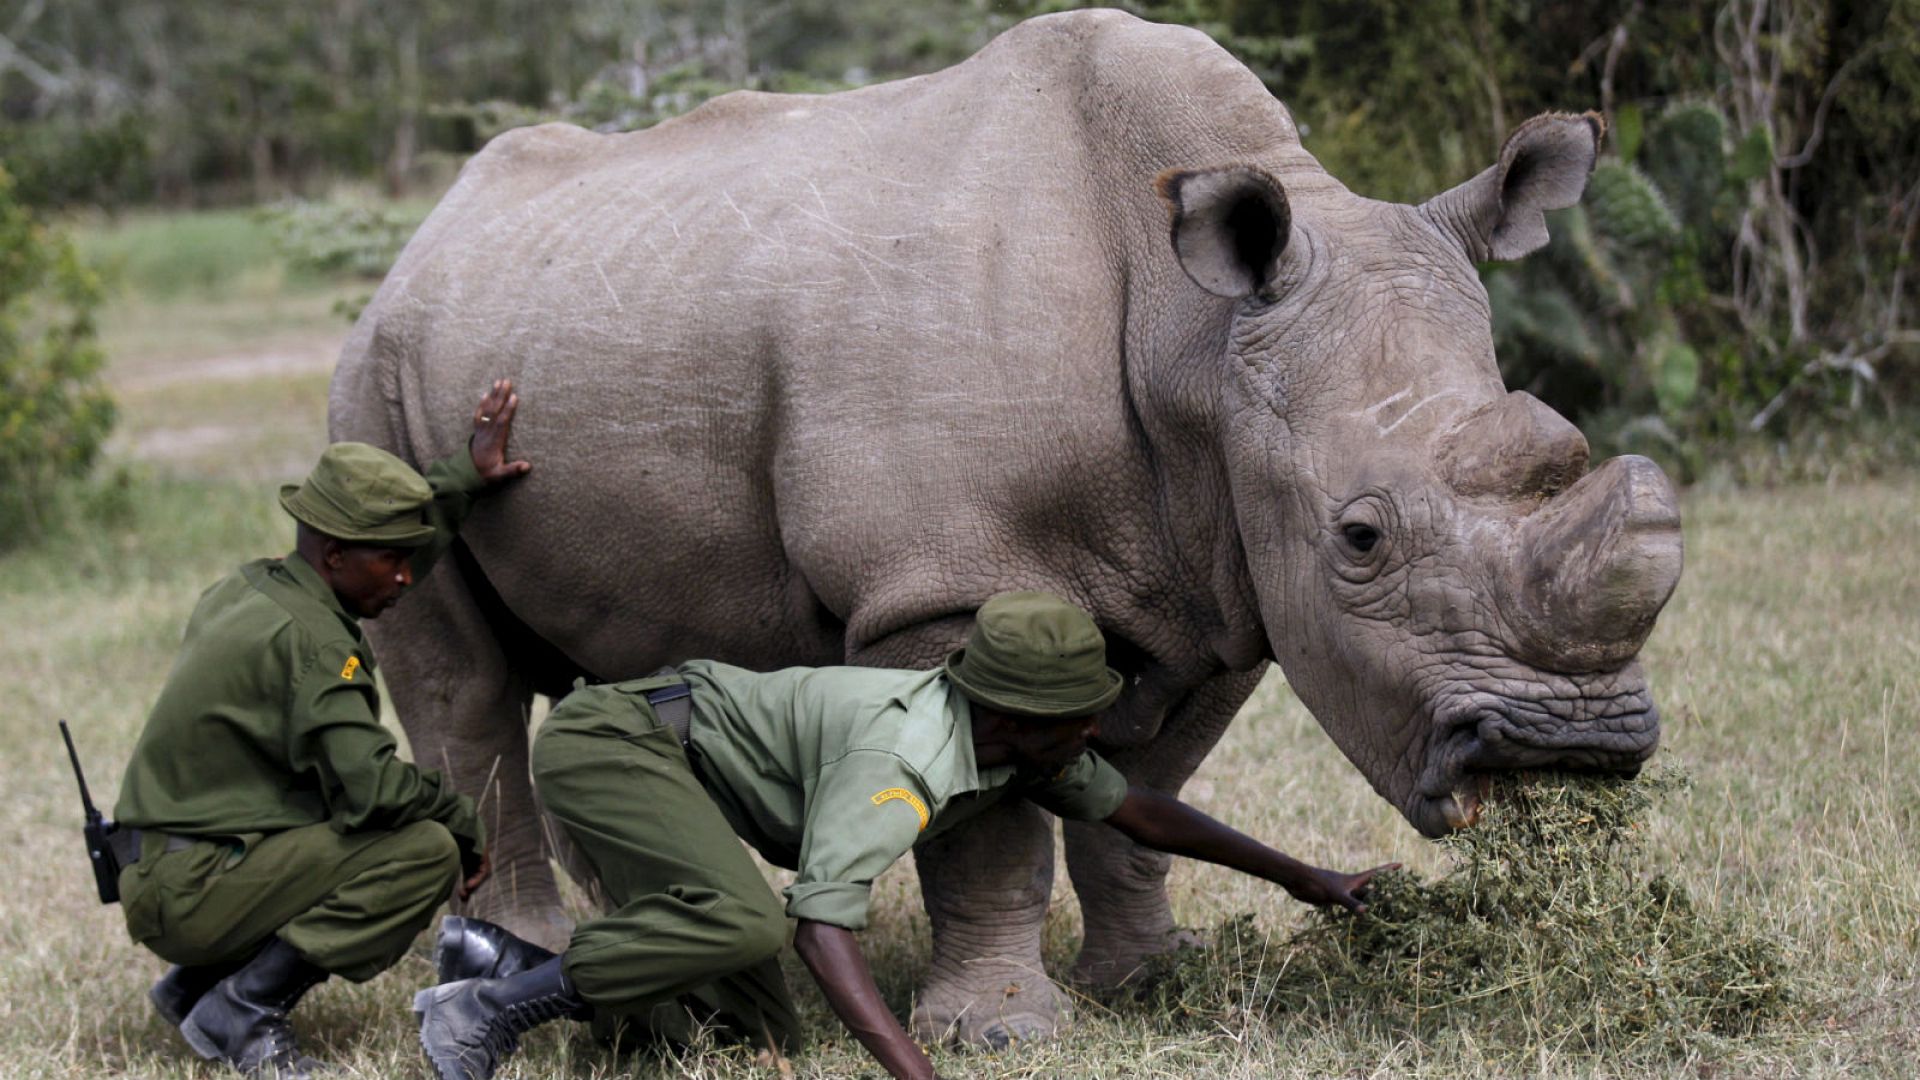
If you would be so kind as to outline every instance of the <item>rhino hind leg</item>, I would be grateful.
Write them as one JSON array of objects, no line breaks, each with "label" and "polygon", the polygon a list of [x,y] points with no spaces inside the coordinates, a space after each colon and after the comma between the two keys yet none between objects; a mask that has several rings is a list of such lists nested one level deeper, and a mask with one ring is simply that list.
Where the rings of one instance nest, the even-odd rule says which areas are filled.
[{"label": "rhino hind leg", "polygon": [[420,767],[441,770],[456,789],[475,797],[486,830],[493,875],[466,905],[454,904],[455,911],[495,922],[518,936],[554,951],[564,948],[571,932],[548,859],[547,831],[532,790],[528,760],[528,713],[535,684],[526,669],[509,663],[506,650],[483,608],[491,592],[462,548],[456,547],[455,556],[409,591],[405,601],[366,625],[415,761]]},{"label": "rhino hind leg", "polygon": [[[1149,958],[1195,941],[1175,923],[1165,888],[1172,857],[1134,844],[1116,830],[1099,823],[1066,822],[1064,831],[1069,874],[1082,910],[1086,936],[1073,974],[1076,981],[1103,988],[1118,986],[1140,971]],[[1265,670],[1218,675],[1187,696],[1167,719],[1159,733],[1149,744],[1109,754],[1110,760],[1134,783],[1176,795],[1218,740]]]}]

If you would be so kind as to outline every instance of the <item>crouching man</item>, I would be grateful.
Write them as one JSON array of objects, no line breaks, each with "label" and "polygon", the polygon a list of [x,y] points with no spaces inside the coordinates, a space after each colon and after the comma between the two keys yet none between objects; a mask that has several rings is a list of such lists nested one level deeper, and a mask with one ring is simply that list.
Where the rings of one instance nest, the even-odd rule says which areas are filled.
[{"label": "crouching man", "polygon": [[[799,920],[794,945],[838,1016],[893,1077],[931,1078],[931,1063],[883,1004],[854,933],[867,925],[870,883],[918,841],[951,828],[1004,798],[1024,797],[1065,818],[1105,821],[1145,846],[1228,865],[1279,884],[1301,900],[1356,909],[1376,870],[1349,875],[1308,866],[1238,833],[1167,795],[1133,786],[1088,747],[1102,713],[1119,695],[1123,678],[1105,665],[1104,639],[1084,611],[1049,593],[1007,593],[981,607],[970,640],[938,670],[922,672],[843,667],[754,673],[710,661],[691,661],[669,676],[575,690],[549,715],[532,749],[538,794],[598,874],[611,911],[578,926],[565,953],[550,958],[490,927],[472,953],[506,953],[533,965],[511,976],[449,982],[416,995],[423,1048],[442,1080],[485,1080],[526,1030],[551,1019],[622,1017],[644,1025],[653,1006],[694,991],[716,1020],[774,1054],[797,1047],[800,1033],[777,960],[789,915]],[[798,870],[783,912],[736,835],[777,865]],[[461,935],[484,932],[469,920],[442,934],[442,956],[464,956]]]},{"label": "crouching man", "polygon": [[154,1006],[199,1054],[256,1076],[304,1077],[319,1064],[299,1052],[286,1016],[308,990],[333,974],[364,982],[393,964],[456,887],[463,898],[489,874],[475,805],[433,773],[397,758],[394,737],[380,725],[372,659],[358,623],[388,609],[446,551],[477,495],[530,469],[528,462],[507,460],[506,445],[518,399],[504,379],[482,396],[468,448],[420,473],[385,451],[357,442],[331,445],[303,484],[282,488],[280,504],[298,522],[296,550],[284,558],[251,561],[204,592],[187,625],[181,650],[128,763],[116,809],[117,820],[140,831],[140,856],[119,877],[123,908],[131,938],[174,964],[149,993]]}]

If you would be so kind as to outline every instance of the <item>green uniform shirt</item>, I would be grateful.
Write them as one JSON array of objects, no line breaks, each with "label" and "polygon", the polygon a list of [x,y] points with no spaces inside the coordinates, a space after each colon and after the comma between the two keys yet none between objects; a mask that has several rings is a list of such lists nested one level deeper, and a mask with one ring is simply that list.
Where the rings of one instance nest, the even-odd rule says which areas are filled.
[{"label": "green uniform shirt", "polygon": [[[243,837],[326,822],[342,833],[366,829],[393,829],[421,820],[439,821],[470,851],[480,849],[484,832],[470,799],[453,791],[436,772],[424,771],[397,757],[395,739],[380,723],[372,660],[356,618],[347,613],[319,574],[298,554],[249,562],[205,591],[189,620],[180,652],[131,757],[119,793],[115,816],[126,825],[183,834]],[[436,498],[426,515],[436,534],[411,560],[416,577],[424,575],[451,543],[483,483],[465,450],[425,472]]]},{"label": "green uniform shirt", "polygon": [[1103,821],[1124,801],[1128,783],[1112,766],[1090,751],[1054,777],[1027,777],[1011,766],[980,769],[975,762],[969,701],[940,671],[907,671],[850,667],[796,668],[762,674],[710,661],[690,661],[679,668],[693,692],[692,740],[702,781],[732,828],[771,863],[799,872],[786,892],[788,915],[857,930],[866,927],[871,881],[919,841],[945,831],[1011,795],[1023,796],[1061,817]]}]

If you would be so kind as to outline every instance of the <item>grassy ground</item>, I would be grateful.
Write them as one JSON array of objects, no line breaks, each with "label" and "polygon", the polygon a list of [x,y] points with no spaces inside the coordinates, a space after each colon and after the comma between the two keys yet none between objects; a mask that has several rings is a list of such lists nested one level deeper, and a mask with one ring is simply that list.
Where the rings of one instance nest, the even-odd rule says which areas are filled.
[{"label": "grassy ground", "polygon": [[[1750,912],[1787,942],[1805,990],[1794,1022],[1738,1045],[1707,1040],[1652,1071],[1669,1075],[1911,1075],[1920,1021],[1920,786],[1913,749],[1920,718],[1920,480],[1906,477],[1852,486],[1693,494],[1685,503],[1689,569],[1645,656],[1667,715],[1665,751],[1695,778],[1690,797],[1663,805],[1652,827],[1676,874],[1703,903]],[[77,808],[53,719],[72,721],[100,801],[110,805],[121,767],[197,593],[238,561],[290,546],[269,482],[298,477],[324,440],[325,370],[345,326],[326,313],[339,286],[288,287],[266,262],[205,287],[125,298],[106,323],[125,420],[115,459],[132,470],[117,519],[48,548],[0,557],[0,676],[16,700],[0,720],[9,794],[0,809],[0,1077],[213,1076],[147,1008],[143,991],[161,964],[128,944],[117,910],[94,903],[79,844]],[[1535,1046],[1487,1046],[1469,1029],[1413,1038],[1357,1012],[1333,1023],[1249,1011],[1235,1022],[1200,1025],[1134,1004],[1082,1000],[1075,1025],[1057,1042],[996,1054],[941,1051],[935,1062],[951,1077],[1643,1075],[1645,1063],[1590,1059],[1557,1037],[1556,1017],[1540,1016]],[[1438,858],[1369,790],[1278,680],[1268,681],[1186,792],[1196,804],[1311,861],[1356,867],[1394,858],[1431,872]],[[420,951],[366,986],[324,985],[297,1014],[309,1042],[356,1077],[422,1076],[407,1003],[431,977]],[[756,1076],[726,1051],[616,1061],[556,1028],[540,1032],[503,1076]],[[1275,889],[1224,872],[1183,863],[1170,883],[1177,915],[1199,928],[1251,911],[1271,947],[1280,949],[1303,911]],[[888,999],[903,1013],[926,962],[927,930],[904,865],[880,881],[877,925],[864,936]],[[800,1076],[878,1075],[793,968],[817,1044],[796,1062]],[[1079,918],[1063,873],[1048,936],[1048,969],[1059,976],[1071,965]]]}]

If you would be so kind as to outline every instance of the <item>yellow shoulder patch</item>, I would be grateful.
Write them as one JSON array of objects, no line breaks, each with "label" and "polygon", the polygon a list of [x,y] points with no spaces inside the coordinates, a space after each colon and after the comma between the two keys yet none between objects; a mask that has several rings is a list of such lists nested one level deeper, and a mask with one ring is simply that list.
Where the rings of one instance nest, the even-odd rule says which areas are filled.
[{"label": "yellow shoulder patch", "polygon": [[893,787],[875,793],[871,798],[872,804],[879,806],[891,801],[905,801],[919,816],[919,829],[924,830],[930,820],[925,804],[912,793],[903,788]]},{"label": "yellow shoulder patch", "polygon": [[341,678],[345,680],[352,680],[361,664],[360,659],[356,656],[349,656],[340,673]]}]

